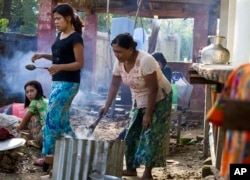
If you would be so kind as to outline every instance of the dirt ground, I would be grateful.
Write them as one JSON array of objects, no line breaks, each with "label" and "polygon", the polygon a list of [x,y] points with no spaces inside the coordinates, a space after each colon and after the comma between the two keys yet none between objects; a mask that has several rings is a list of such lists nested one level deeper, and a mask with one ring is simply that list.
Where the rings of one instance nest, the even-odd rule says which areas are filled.
[{"label": "dirt ground", "polygon": [[[168,179],[179,180],[184,180],[201,179],[201,167],[204,159],[202,157],[202,142],[196,139],[197,136],[203,135],[203,131],[202,127],[196,127],[194,128],[182,128],[181,137],[193,138],[194,139],[187,144],[177,144],[175,139],[171,139],[170,149],[170,153],[166,159],[166,167],[162,168],[153,168],[153,178],[156,180],[164,180]],[[34,147],[25,145],[22,149],[22,160],[18,166],[18,171],[14,173],[8,173],[0,172],[0,180],[31,180],[50,179],[46,172],[43,172],[41,167],[39,167],[32,165],[33,159],[40,157],[40,150]],[[121,130],[124,125],[126,124],[126,120],[122,120],[116,121],[108,119],[103,119],[98,125],[95,130],[93,135],[97,138],[103,140],[107,140],[114,139]],[[143,166],[137,169],[138,177],[122,177],[122,179],[127,180],[139,180],[143,172]],[[77,126],[77,122],[73,121],[76,123],[72,126]]]}]

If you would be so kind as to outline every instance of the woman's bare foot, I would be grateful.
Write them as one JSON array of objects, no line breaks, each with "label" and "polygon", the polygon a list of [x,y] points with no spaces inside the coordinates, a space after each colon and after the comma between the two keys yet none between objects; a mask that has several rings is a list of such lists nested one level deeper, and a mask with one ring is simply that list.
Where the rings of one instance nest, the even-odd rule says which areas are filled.
[{"label": "woman's bare foot", "polygon": [[122,175],[123,176],[137,176],[137,172],[136,169],[129,169],[127,170],[123,170]]},{"label": "woman's bare foot", "polygon": [[45,161],[46,160],[42,157],[43,158],[36,159],[34,160],[33,165],[37,166],[41,166],[42,167]]}]

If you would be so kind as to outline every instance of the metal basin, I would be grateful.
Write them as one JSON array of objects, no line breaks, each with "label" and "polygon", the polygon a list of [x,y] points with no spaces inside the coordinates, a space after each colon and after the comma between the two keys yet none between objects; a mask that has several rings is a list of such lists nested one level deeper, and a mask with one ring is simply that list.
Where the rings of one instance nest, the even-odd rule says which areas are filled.
[{"label": "metal basin", "polygon": [[92,179],[90,180],[122,180],[122,178],[117,177],[109,175],[103,175],[95,173],[93,173],[88,176]]}]

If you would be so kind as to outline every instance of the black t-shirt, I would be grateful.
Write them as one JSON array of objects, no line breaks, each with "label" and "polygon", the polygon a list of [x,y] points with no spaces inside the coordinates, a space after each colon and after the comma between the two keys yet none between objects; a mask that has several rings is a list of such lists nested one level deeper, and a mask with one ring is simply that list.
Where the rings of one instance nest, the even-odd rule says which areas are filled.
[{"label": "black t-shirt", "polygon": [[170,67],[166,65],[163,69],[162,67],[162,71],[163,73],[170,83],[171,83],[172,75],[172,71]]},{"label": "black t-shirt", "polygon": [[[60,32],[58,35],[55,42],[54,43],[51,48],[52,50],[53,65],[54,64],[68,64],[74,62],[75,62],[75,58],[73,48],[74,44],[79,43],[81,43],[83,46],[83,40],[79,33],[75,32],[74,32],[66,38],[61,40],[59,39],[60,35]],[[52,76],[52,80],[55,81],[63,81],[80,83],[80,70],[76,70],[78,71],[61,71]]]}]

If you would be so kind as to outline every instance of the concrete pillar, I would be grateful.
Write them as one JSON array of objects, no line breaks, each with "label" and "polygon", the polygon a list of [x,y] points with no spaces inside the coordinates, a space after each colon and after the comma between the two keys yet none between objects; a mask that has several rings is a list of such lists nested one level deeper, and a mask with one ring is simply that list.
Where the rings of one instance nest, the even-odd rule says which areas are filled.
[{"label": "concrete pillar", "polygon": [[[227,0],[221,0],[220,16],[219,28],[218,35],[225,36],[226,38],[228,30],[229,15],[228,17],[229,7],[229,1]],[[226,43],[226,40],[225,39],[222,43],[225,47]]]},{"label": "concrete pillar", "polygon": [[97,34],[98,16],[95,14],[90,14],[90,13],[85,15],[85,21],[84,19],[85,24],[83,36],[84,42],[84,69],[82,74],[84,81],[84,86],[86,86],[82,88],[86,89],[86,88],[90,90],[94,87],[95,78],[95,74],[96,60],[96,50],[97,38]]},{"label": "concrete pillar", "polygon": [[238,66],[245,63],[249,63],[250,61],[250,50],[249,52],[250,44],[250,30],[249,32],[250,26],[250,10],[249,12],[250,6],[250,1],[248,0],[237,0],[236,7],[235,27],[234,36],[234,43],[233,52],[232,63],[234,66]]},{"label": "concrete pillar", "polygon": [[56,31],[54,23],[52,9],[56,6],[57,2],[57,0],[40,0],[39,3],[38,25],[37,43],[37,47],[39,52],[50,52],[50,50],[51,46],[55,39],[56,33]]},{"label": "concrete pillar", "polygon": [[207,6],[202,6],[198,7],[198,4],[197,7],[195,9],[194,23],[193,36],[193,62],[197,62],[195,61],[198,55],[199,51],[199,49],[204,47],[207,46],[208,42],[208,31],[209,13],[209,7]]},{"label": "concrete pillar", "polygon": [[[236,8],[236,4],[237,0],[233,0],[233,1],[231,0],[229,4],[228,21],[228,27],[226,39],[227,39],[227,43],[225,47],[227,47],[227,48],[230,52],[230,61],[232,64],[232,59],[234,55],[233,49],[234,47],[234,42],[235,28],[235,24]],[[222,1],[226,1],[228,0],[224,0]]]},{"label": "concrete pillar", "polygon": [[232,59],[234,52],[233,53],[234,43],[235,25],[236,7],[237,0],[230,1],[228,0],[221,0],[220,17],[219,30],[218,34],[222,36],[225,36],[226,38],[222,43],[222,45],[228,49],[230,53],[230,61],[232,64]]}]

